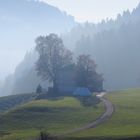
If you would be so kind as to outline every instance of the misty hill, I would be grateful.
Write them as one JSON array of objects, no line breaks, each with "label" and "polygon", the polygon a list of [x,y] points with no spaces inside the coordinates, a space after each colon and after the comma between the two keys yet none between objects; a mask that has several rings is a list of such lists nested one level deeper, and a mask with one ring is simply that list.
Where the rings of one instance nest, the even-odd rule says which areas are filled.
[{"label": "misty hill", "polygon": [[[0,57],[1,55],[0,63],[1,67],[0,74],[0,81],[2,81],[7,74],[12,72],[14,68],[15,68],[17,64],[21,62],[27,50],[30,51],[34,46],[34,41],[37,36],[45,34],[54,32],[60,34],[60,33],[68,31],[76,24],[73,17],[64,12],[63,12],[57,8],[46,3],[40,2],[36,0],[0,0],[0,39],[1,37],[0,46]],[[3,63],[3,58],[5,61],[5,63]],[[9,65],[6,64],[9,63]]]},{"label": "misty hill", "polygon": [[139,21],[140,17],[140,5],[139,3],[138,7],[133,10],[131,14],[129,10],[123,12],[122,14],[118,14],[116,20],[110,19],[102,20],[100,23],[96,24],[87,22],[82,24],[78,24],[68,33],[62,35],[62,37],[64,40],[65,45],[70,48],[74,49],[75,48],[77,44],[80,39],[82,40],[83,38],[81,37],[93,37],[97,34],[103,31],[112,30],[119,30],[119,29],[122,25],[130,23],[134,24]]},{"label": "misty hill", "polygon": [[[1,69],[0,72],[0,79],[4,78],[5,74],[6,76],[9,71],[8,70],[18,64],[23,58],[22,58],[25,54],[27,50],[29,51],[35,46],[34,41],[37,36],[53,32],[60,34],[60,33],[68,31],[76,24],[73,17],[61,11],[57,8],[46,3],[41,2],[34,0],[1,0],[0,3],[0,32],[1,30],[0,37],[1,39],[0,44],[1,48],[0,49],[0,53],[1,59],[5,59],[5,63],[3,63],[3,60],[0,60]],[[35,62],[34,57],[34,55],[32,59],[29,57],[30,60],[28,60],[24,63],[23,61],[16,69],[15,74],[13,74],[7,77],[5,81],[4,87],[1,93],[2,94],[8,94],[12,92],[13,90],[14,83],[21,83],[20,81],[16,82],[18,78],[19,79],[23,79],[20,77],[23,75],[24,78],[31,76],[30,73],[28,76],[29,71],[31,71],[33,63]],[[30,63],[32,60],[32,64],[31,66],[29,66],[26,70],[25,66],[30,65]],[[32,81],[37,81],[39,80],[35,77],[34,80],[31,77]],[[20,86],[18,84],[18,88],[22,87],[22,83]],[[26,88],[29,92],[33,90],[28,90],[30,88]],[[33,74],[34,76],[35,72],[29,72]],[[33,82],[32,85],[34,86]]]},{"label": "misty hill", "polygon": [[[70,31],[69,33],[61,34],[62,39],[63,38],[65,46],[72,49],[75,55],[81,54],[82,53],[86,53],[91,54],[95,61],[98,65],[99,71],[103,73],[105,78],[104,85],[105,89],[120,89],[127,88],[136,87],[140,86],[140,61],[139,63],[140,55],[139,56],[140,48],[140,42],[139,38],[140,34],[140,27],[139,29],[140,21],[140,5],[134,9],[132,13],[125,11],[122,15],[118,14],[117,20],[111,20],[103,21],[99,24],[89,23],[79,24]],[[18,67],[19,70],[16,70],[14,75],[7,80],[8,81],[5,85],[5,87],[12,85],[9,89],[11,89],[7,93],[11,93],[10,91],[13,91],[13,93],[21,93],[34,91],[36,87],[41,81],[36,74],[35,69],[35,63],[36,59],[32,56],[29,58],[25,58],[23,62]],[[48,83],[44,84],[47,89]],[[27,64],[31,58],[30,64]],[[30,68],[24,68],[22,68],[26,66]],[[19,75],[20,78],[17,78],[17,75]],[[32,55],[35,55],[34,51]],[[24,73],[21,71],[24,69]],[[9,85],[8,82],[12,82]],[[3,89],[8,89],[7,87]]]},{"label": "misty hill", "polygon": [[99,69],[104,75],[105,82],[104,83],[105,88],[110,90],[119,89],[138,87],[140,86],[140,60],[139,62],[140,56],[139,54],[140,50],[140,38],[139,40],[140,32],[140,4],[136,9],[135,8],[131,14],[129,11],[124,12],[122,16],[119,14],[117,19],[116,20],[112,20],[104,21],[103,22],[96,25],[95,24],[87,23],[83,25],[80,25],[74,28],[68,35],[64,36],[65,41],[65,45],[69,46],[69,43],[67,45],[67,40],[70,36],[74,36],[69,42],[76,42],[70,45],[73,49],[74,48],[75,55],[85,53],[91,54],[97,64]]},{"label": "misty hill", "polygon": [[23,61],[17,66],[14,73],[13,74],[8,76],[5,80],[3,87],[1,89],[1,95],[18,94],[27,93],[31,93],[35,92],[38,85],[41,84],[46,90],[51,84],[47,81],[42,81],[39,76],[37,76],[36,68],[35,64],[37,60],[38,56],[36,52],[34,51],[26,53],[26,54]]},{"label": "misty hill", "polygon": [[[13,30],[14,29],[8,26],[10,25],[17,29],[17,24],[18,26],[18,27],[22,27],[21,30],[25,29],[23,28],[29,29],[28,32],[31,31],[33,34],[33,32],[37,33],[56,32],[61,32],[66,31],[73,27],[74,23],[75,25],[74,19],[72,16],[68,15],[64,12],[60,11],[58,8],[51,6],[46,3],[41,2],[34,0],[1,0],[0,3],[0,15],[1,27],[5,27],[5,26],[9,29]],[[4,31],[7,28],[3,28]],[[56,23],[57,21],[57,25]]]}]

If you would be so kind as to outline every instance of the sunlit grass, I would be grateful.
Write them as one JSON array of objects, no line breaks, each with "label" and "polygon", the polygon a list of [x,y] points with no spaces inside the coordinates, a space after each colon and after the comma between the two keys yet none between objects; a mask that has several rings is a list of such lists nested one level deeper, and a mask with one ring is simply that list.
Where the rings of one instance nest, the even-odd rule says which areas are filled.
[{"label": "sunlit grass", "polygon": [[127,90],[124,90],[116,92],[113,92],[107,95],[107,97],[115,106],[115,112],[112,117],[109,121],[101,125],[94,129],[92,129],[76,134],[74,134],[74,137],[109,137],[113,138],[124,137],[135,137],[140,136],[140,89],[131,89]]},{"label": "sunlit grass", "polygon": [[97,105],[97,107],[86,107],[82,106],[80,102],[76,98],[70,97],[64,97],[66,98],[61,98],[57,100],[43,100],[33,101],[17,108],[8,112],[0,117],[0,131],[9,132],[9,135],[5,136],[5,137],[0,139],[1,140],[20,140],[24,139],[38,135],[41,130],[45,130],[50,133],[53,134],[63,133],[65,132],[84,125],[93,121],[104,112],[104,108],[102,104]]}]

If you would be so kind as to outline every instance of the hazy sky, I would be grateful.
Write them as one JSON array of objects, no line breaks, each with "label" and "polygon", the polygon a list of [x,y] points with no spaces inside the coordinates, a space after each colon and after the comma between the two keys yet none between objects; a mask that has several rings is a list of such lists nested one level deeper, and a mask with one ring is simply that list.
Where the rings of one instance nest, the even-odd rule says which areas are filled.
[{"label": "hazy sky", "polygon": [[130,11],[137,6],[140,1],[140,0],[43,0],[50,4],[58,7],[62,10],[65,11],[70,14],[74,16],[75,16],[76,20],[81,22],[88,20],[88,21],[97,22],[102,20],[100,19],[106,19],[107,17],[111,18],[115,18],[118,13],[122,13],[125,10],[129,9]]}]

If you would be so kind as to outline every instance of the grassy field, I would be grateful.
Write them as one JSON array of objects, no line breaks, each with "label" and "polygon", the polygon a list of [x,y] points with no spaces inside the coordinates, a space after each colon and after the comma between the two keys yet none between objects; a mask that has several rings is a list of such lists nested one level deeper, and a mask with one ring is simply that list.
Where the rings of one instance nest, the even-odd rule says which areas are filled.
[{"label": "grassy field", "polygon": [[32,100],[36,95],[37,94],[20,94],[18,95],[14,95],[3,97],[0,98],[0,114],[4,112],[9,110],[10,109],[22,104],[26,103]]},{"label": "grassy field", "polygon": [[106,138],[114,138],[112,139],[119,138],[127,138],[140,137],[140,89],[128,89],[130,90],[125,90],[111,93],[106,96],[115,106],[115,112],[112,117],[109,121],[97,127],[98,128],[88,130],[80,133],[74,134],[73,133],[73,137],[90,139],[91,138],[93,140],[95,137],[95,139]]},{"label": "grassy field", "polygon": [[17,108],[0,115],[0,140],[24,140],[27,138],[33,137],[38,135],[40,131],[41,130],[45,130],[50,133],[52,134],[56,134],[65,132],[84,125],[93,121],[104,112],[104,108],[102,104],[98,104],[96,108],[90,107],[85,107],[81,105],[79,101],[75,98],[69,97],[64,97],[66,98],[62,98],[55,100],[43,100],[33,101],[21,106],[21,105]]},{"label": "grassy field", "polygon": [[[65,132],[84,125],[94,120],[104,112],[103,104],[98,104],[97,108],[89,107],[83,107],[80,103],[76,98],[68,97],[64,97],[66,98],[62,98],[55,100],[43,100],[33,101],[0,115],[0,140],[28,140],[32,137],[39,135],[40,130],[45,130],[52,134],[56,134]],[[106,97],[113,103],[115,107],[115,111],[111,119],[96,128],[77,133],[70,136],[65,137],[64,139],[68,139],[72,140],[72,138],[77,140],[108,140],[112,140],[122,138],[129,138],[140,137],[140,89],[128,89],[130,90],[125,90],[109,93]]]}]

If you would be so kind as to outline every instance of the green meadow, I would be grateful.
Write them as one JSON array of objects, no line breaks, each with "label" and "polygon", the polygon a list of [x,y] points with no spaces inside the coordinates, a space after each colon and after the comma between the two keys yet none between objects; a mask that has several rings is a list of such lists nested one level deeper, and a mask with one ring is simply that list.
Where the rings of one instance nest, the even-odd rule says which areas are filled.
[{"label": "green meadow", "polygon": [[[63,97],[65,98],[60,98],[52,100],[43,100],[31,101],[23,105],[19,105],[15,108],[7,111],[3,113],[1,111],[0,120],[0,140],[30,140],[35,137],[37,137],[42,130],[43,130],[53,135],[60,134],[85,125],[86,124],[92,122],[97,118],[105,111],[102,103],[98,104],[97,107],[84,107],[76,98],[70,97]],[[123,138],[131,138],[140,137],[140,89],[127,89],[129,90],[124,90],[112,92],[107,94],[105,98],[109,99],[114,105],[115,111],[112,117],[106,122],[93,129],[89,129],[78,133],[77,132],[70,135],[65,136],[60,139],[64,139],[95,140],[107,140],[105,139],[111,140]]]},{"label": "green meadow", "polygon": [[74,134],[73,133],[73,137],[82,138],[90,138],[94,139],[107,138],[113,139],[126,138],[131,138],[140,137],[140,89],[127,89],[129,90],[124,90],[120,91],[112,92],[105,96],[114,104],[115,108],[115,111],[112,117],[112,118],[105,123],[101,125],[94,129],[86,130],[86,131]]},{"label": "green meadow", "polygon": [[17,108],[11,109],[5,113],[1,114],[0,119],[0,140],[23,140],[30,139],[30,138],[38,136],[40,131],[45,131],[53,135],[55,134],[59,134],[72,130],[73,128],[77,128],[93,121],[104,112],[104,108],[102,104],[101,103],[95,107],[84,107],[76,98],[70,97],[63,97],[65,98],[61,98],[53,100],[42,100],[32,101],[23,105],[18,106]]}]

